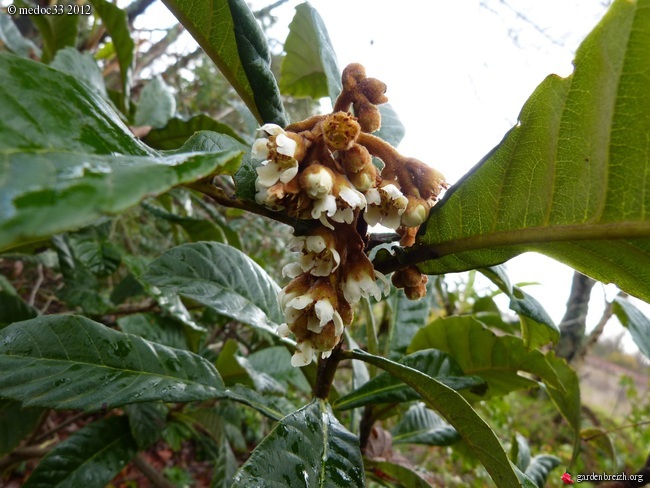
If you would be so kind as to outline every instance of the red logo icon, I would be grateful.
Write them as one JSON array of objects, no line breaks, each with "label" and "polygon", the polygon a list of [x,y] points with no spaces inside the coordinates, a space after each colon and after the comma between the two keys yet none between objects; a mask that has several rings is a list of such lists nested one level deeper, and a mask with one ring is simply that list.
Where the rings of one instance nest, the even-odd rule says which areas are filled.
[{"label": "red logo icon", "polygon": [[565,485],[574,484],[574,482],[571,477],[571,475],[567,470],[561,477],[561,479]]}]

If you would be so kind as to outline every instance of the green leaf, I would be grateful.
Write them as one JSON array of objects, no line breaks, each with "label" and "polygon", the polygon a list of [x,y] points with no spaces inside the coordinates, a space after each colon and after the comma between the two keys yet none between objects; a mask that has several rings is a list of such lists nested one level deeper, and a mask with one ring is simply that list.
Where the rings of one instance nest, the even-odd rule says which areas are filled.
[{"label": "green leaf", "polygon": [[[419,351],[403,358],[399,363],[421,372],[450,388],[457,390],[469,388],[473,390],[485,391],[485,382],[480,378],[465,375],[454,359],[449,355],[440,351],[429,349],[430,350]],[[418,393],[389,373],[384,372],[373,378],[359,388],[340,398],[333,404],[335,408],[342,410],[380,403],[398,403],[411,401],[419,398]]]},{"label": "green leaf", "polygon": [[341,425],[323,400],[315,400],[308,405],[282,419],[268,436],[258,445],[249,458],[236,475],[233,487],[271,487],[302,486],[365,487],[365,479],[358,439]]},{"label": "green leaf", "polygon": [[406,130],[399,117],[390,103],[379,106],[381,117],[381,128],[374,135],[381,138],[393,146],[397,147],[405,135]]},{"label": "green leaf", "polygon": [[[417,244],[401,258],[402,264],[421,262],[420,270],[427,275],[454,272],[501,263],[525,251],[536,251],[559,260],[600,281],[616,283],[620,288],[647,301],[650,297],[650,223],[647,210],[650,206],[650,179],[643,176],[650,172],[650,146],[646,143],[650,129],[650,93],[646,74],[650,65],[650,9],[650,0],[634,2],[617,1],[576,52],[575,73],[564,79],[550,75],[534,92],[522,110],[518,123],[483,161],[446,193],[442,202],[435,206]],[[380,265],[380,270],[395,269],[398,257]]]},{"label": "green leaf", "polygon": [[513,437],[510,455],[511,461],[524,473],[530,464],[531,458],[530,448],[528,442],[525,437],[518,433],[514,433]]},{"label": "green leaf", "polygon": [[257,371],[263,371],[285,386],[291,384],[297,388],[304,392],[310,392],[311,388],[309,384],[302,373],[302,369],[293,367],[290,363],[291,353],[283,346],[276,346],[262,349],[251,354],[247,358],[253,368]]},{"label": "green leaf", "polygon": [[214,309],[220,314],[275,334],[276,325],[282,323],[283,319],[277,300],[280,288],[259,265],[239,250],[223,244],[203,242],[179,246],[166,252],[152,263],[143,278],[160,289],[187,297]]},{"label": "green leaf", "polygon": [[632,337],[639,349],[646,357],[650,358],[650,320],[637,308],[627,300],[620,298],[615,298],[613,304],[613,310],[620,322],[629,330]]},{"label": "green leaf", "polygon": [[360,350],[354,350],[343,354],[351,358],[365,361],[375,365],[401,380],[415,390],[453,426],[464,440],[475,455],[483,464],[497,486],[505,488],[521,486],[518,479],[498,439],[490,427],[474,410],[461,395],[437,380],[412,368],[402,365],[381,357],[371,355]]},{"label": "green leaf", "polygon": [[406,354],[406,350],[416,332],[428,322],[431,308],[431,304],[430,295],[420,300],[409,300],[405,295],[403,290],[396,290],[388,299],[392,312],[390,319],[393,324],[390,333],[390,359],[397,360]]},{"label": "green leaf", "polygon": [[185,27],[222,72],[260,123],[274,123],[284,127],[287,122],[276,81],[270,68],[271,60],[270,52],[262,31],[252,13],[244,0],[195,0],[191,2],[180,0],[164,0],[165,4]]},{"label": "green leaf", "polygon": [[211,131],[229,136],[245,145],[245,141],[240,137],[227,125],[219,122],[205,114],[199,114],[187,120],[177,118],[173,118],[168,121],[167,125],[162,128],[151,130],[143,140],[147,145],[156,149],[167,150],[178,149],[192,136],[197,132],[202,131]]},{"label": "green leaf", "polygon": [[[299,97],[309,97],[317,99],[328,95],[333,105],[342,90],[341,76],[336,56],[325,25],[319,13],[306,1],[296,7],[296,13],[289,27],[290,31],[284,46],[286,54],[282,62],[280,78],[280,89],[283,94]],[[389,103],[379,106],[382,119],[381,129],[375,135],[385,140],[396,148],[405,135],[405,129],[395,111]]]},{"label": "green leaf", "polygon": [[50,65],[53,68],[68,74],[85,83],[91,88],[95,90],[99,95],[108,100],[105,82],[101,70],[90,52],[83,53],[72,47],[59,50]]},{"label": "green leaf", "polygon": [[17,55],[28,58],[34,57],[39,59],[41,56],[41,50],[30,40],[23,37],[18,28],[9,15],[3,12],[0,12],[0,44],[4,46],[9,51]]},{"label": "green leaf", "polygon": [[240,384],[229,388],[226,393],[228,398],[239,403],[249,406],[269,418],[276,420],[281,419],[296,408],[283,396],[276,396],[267,394],[263,395],[252,389]]},{"label": "green leaf", "polygon": [[581,430],[580,436],[584,443],[589,443],[601,451],[610,458],[612,462],[616,463],[618,459],[616,449],[609,433],[601,428],[595,427],[588,427]]},{"label": "green leaf", "polygon": [[379,476],[381,482],[389,481],[396,484],[394,486],[409,488],[429,488],[433,485],[425,479],[413,468],[404,465],[391,462],[372,459],[363,459],[367,473],[371,476]]},{"label": "green leaf", "polygon": [[140,205],[157,217],[166,220],[175,224],[182,228],[187,234],[190,241],[194,242],[203,241],[214,241],[223,243],[227,243],[227,239],[224,230],[215,222],[206,219],[181,216],[167,211],[162,208],[145,201]]},{"label": "green leaf", "polygon": [[[41,59],[42,63],[50,63],[54,58],[58,50],[67,47],[75,47],[77,40],[78,33],[79,15],[67,15],[63,14],[51,15],[40,15],[34,14],[29,17],[41,34],[43,45],[43,49]],[[59,4],[55,7],[53,4],[52,8],[56,8],[57,12],[64,13],[65,4]],[[30,3],[27,7],[34,7]]]},{"label": "green leaf", "polygon": [[[57,253],[59,264],[64,280],[65,286],[57,291],[57,297],[64,302],[71,308],[81,308],[86,314],[99,315],[106,313],[110,307],[107,299],[99,290],[98,281],[96,277],[76,255],[74,246],[71,245],[71,235],[66,235],[53,236],[51,241]],[[95,243],[90,241],[91,246]]]},{"label": "green leaf", "polygon": [[15,447],[19,445],[20,441],[33,431],[39,425],[44,409],[34,408],[21,409],[19,402],[5,399],[0,399],[0,457],[11,452]]},{"label": "green leaf", "polygon": [[537,348],[550,342],[555,343],[559,340],[560,334],[559,328],[550,317],[544,308],[537,300],[517,286],[512,286],[506,274],[503,266],[492,266],[494,267],[478,269],[482,273],[498,286],[500,290],[510,298],[509,308],[519,314],[521,322],[522,336],[527,347],[531,349]]},{"label": "green leaf", "polygon": [[517,374],[521,371],[537,376],[544,382],[548,395],[575,432],[574,448],[579,448],[580,414],[580,394],[578,377],[565,361],[554,356],[553,352],[544,354],[537,350],[528,350],[521,338],[507,335],[498,337],[472,316],[453,316],[436,320],[416,333],[408,352],[432,348],[438,349],[451,355],[467,375],[475,375],[484,379],[488,384],[487,397],[506,394],[514,390],[535,387],[538,383]]},{"label": "green leaf", "polygon": [[152,401],[177,402],[211,399],[224,396],[224,385],[215,368],[205,359],[189,352],[152,343],[133,335],[118,332],[86,318],[72,315],[51,315],[13,324],[0,331],[0,370],[4,371],[0,379],[0,396],[21,401],[24,406],[45,406],[50,408],[96,410],[115,407],[131,403]]},{"label": "green leaf", "polygon": [[229,151],[213,154],[177,154],[160,157],[133,137],[106,101],[74,77],[22,58],[0,54],[0,94],[5,102],[0,107],[0,237],[0,250],[88,224],[106,213],[118,213],[142,200],[146,196],[161,193],[174,186],[212,174],[219,168],[236,163],[239,153]]},{"label": "green leaf", "polygon": [[23,486],[25,488],[35,488],[59,486],[94,488],[102,488],[121,471],[124,466],[137,454],[137,446],[131,435],[128,421],[126,417],[112,417],[91,423],[73,434],[54,448],[39,464]]},{"label": "green leaf", "polygon": [[241,164],[246,164],[250,163],[250,147],[242,143],[226,134],[222,134],[210,131],[200,131],[188,139],[182,147],[170,153],[176,154],[198,152],[207,152],[214,153],[222,151],[239,151],[242,155],[241,160],[233,161],[229,164],[221,168],[220,174],[235,175],[238,171]]},{"label": "green leaf", "polygon": [[542,487],[546,486],[546,482],[551,471],[557,467],[562,462],[558,457],[550,455],[538,455],[533,457],[525,471],[525,475],[529,477],[538,487]]},{"label": "green leaf", "polygon": [[180,322],[172,318],[150,313],[143,313],[141,314],[134,314],[122,317],[117,320],[118,325],[123,332],[139,336],[146,340],[179,349],[188,350],[189,348],[188,343]]},{"label": "green leaf", "polygon": [[285,55],[282,61],[280,76],[280,89],[283,94],[298,97],[309,97],[316,99],[329,96],[333,104],[342,89],[337,59],[326,28],[322,19],[318,13],[309,3],[306,2],[297,6],[295,15],[289,26],[289,34],[284,45]]},{"label": "green leaf", "polygon": [[408,443],[421,444],[433,446],[446,446],[456,443],[460,438],[458,432],[447,422],[435,412],[427,408],[425,404],[421,402],[417,402],[410,406],[406,413],[402,416],[397,424],[391,431],[393,444],[403,444]]},{"label": "green leaf", "polygon": [[163,80],[160,76],[156,76],[147,82],[141,92],[134,118],[134,124],[137,126],[151,126],[155,128],[164,128],[176,112],[176,101],[171,89]]},{"label": "green leaf", "polygon": [[241,384],[250,387],[254,385],[246,369],[241,366],[237,360],[237,355],[239,344],[235,339],[228,339],[224,344],[217,358],[215,365],[226,386],[231,386],[237,384]]},{"label": "green leaf", "polygon": [[88,154],[147,156],[157,154],[135,138],[110,105],[84,83],[73,76],[50,68],[44,64],[2,53],[0,57],[0,77],[3,81],[0,90],[3,102],[0,106],[0,151],[9,152],[33,150],[59,150],[74,153]]},{"label": "green leaf", "polygon": [[131,78],[135,52],[135,44],[131,37],[129,29],[127,13],[116,5],[106,0],[89,0],[89,3],[94,6],[94,11],[101,19],[106,30],[111,37],[120,68],[123,102],[125,109],[128,109],[130,93]]},{"label": "green leaf", "polygon": [[138,446],[138,450],[145,450],[152,446],[161,436],[166,424],[166,420],[169,410],[164,404],[155,402],[126,405],[125,409],[128,416],[129,425],[132,436]]},{"label": "green leaf", "polygon": [[33,318],[38,315],[38,310],[26,303],[16,292],[8,281],[5,283],[2,275],[0,275],[0,329],[3,327],[12,323]]}]

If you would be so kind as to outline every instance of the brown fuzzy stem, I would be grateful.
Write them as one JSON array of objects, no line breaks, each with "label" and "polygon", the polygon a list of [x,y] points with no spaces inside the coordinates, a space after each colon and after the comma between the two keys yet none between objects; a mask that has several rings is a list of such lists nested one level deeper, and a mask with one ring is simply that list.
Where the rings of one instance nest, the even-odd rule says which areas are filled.
[{"label": "brown fuzzy stem", "polygon": [[215,186],[207,180],[201,180],[185,185],[189,188],[195,190],[208,196],[221,205],[231,208],[236,208],[269,218],[293,227],[299,233],[304,233],[308,230],[316,226],[316,223],[306,221],[289,216],[281,212],[275,212],[268,209],[251,201],[229,197],[224,190]]},{"label": "brown fuzzy stem", "polygon": [[341,359],[341,354],[340,354],[343,342],[341,341],[332,351],[331,355],[325,359],[319,358],[316,384],[314,389],[314,393],[317,398],[325,400],[329,397],[332,383],[339,363]]}]

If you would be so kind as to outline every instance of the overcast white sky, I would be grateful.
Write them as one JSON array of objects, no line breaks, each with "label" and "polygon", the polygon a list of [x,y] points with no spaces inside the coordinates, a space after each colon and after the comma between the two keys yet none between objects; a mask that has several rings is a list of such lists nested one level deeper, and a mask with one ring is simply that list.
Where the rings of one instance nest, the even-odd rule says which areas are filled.
[{"label": "overcast white sky", "polygon": [[[402,153],[425,161],[443,172],[451,183],[455,182],[495,146],[515,123],[521,107],[538,84],[550,73],[566,76],[571,73],[573,55],[578,45],[605,13],[609,1],[547,0],[543,2],[528,0],[463,0],[452,2],[429,0],[314,0],[310,3],[319,11],[328,29],[341,69],[350,62],[361,62],[370,76],[379,78],[388,85],[387,96],[406,127],[406,136],[399,148]],[[507,265],[512,281],[540,282],[539,286],[528,287],[527,291],[541,301],[556,322],[562,318],[571,283],[572,269],[540,255],[528,254],[510,261]],[[616,287],[597,285],[593,292],[588,326],[594,326],[602,313],[605,294],[610,298],[617,292]],[[277,39],[285,39],[298,0],[291,0],[274,11],[280,17],[272,33]],[[268,5],[271,1],[253,0],[252,4],[255,9]],[[609,335],[617,332],[621,327],[609,324]]]}]

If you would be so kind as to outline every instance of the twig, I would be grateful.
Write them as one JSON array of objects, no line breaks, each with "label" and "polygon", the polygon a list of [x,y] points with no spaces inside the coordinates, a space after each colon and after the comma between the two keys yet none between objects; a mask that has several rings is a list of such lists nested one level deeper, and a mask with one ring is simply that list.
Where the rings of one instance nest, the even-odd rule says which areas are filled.
[{"label": "twig", "polygon": [[38,273],[36,282],[29,295],[28,304],[33,307],[35,301],[36,295],[44,279],[43,268],[42,264],[38,264],[37,269],[37,273]]},{"label": "twig", "polygon": [[[583,360],[586,355],[593,346],[595,345],[602,334],[606,325],[609,321],[613,314],[613,301],[609,302],[606,302],[603,313],[598,323],[588,336],[582,345],[581,345],[576,354],[576,359],[579,361]],[[617,294],[617,297],[625,297],[628,295],[622,291]]]},{"label": "twig", "polygon": [[300,232],[305,232],[314,225],[306,221],[300,220],[286,215],[281,212],[274,212],[262,206],[247,200],[238,199],[228,196],[222,189],[215,186],[206,180],[199,180],[199,181],[188,184],[186,186],[208,196],[220,204],[232,208],[236,208],[269,218],[293,227]]},{"label": "twig", "polygon": [[42,448],[34,446],[28,446],[26,447],[21,447],[14,449],[11,453],[0,459],[0,473],[4,471],[4,469],[16,462],[29,459],[43,457],[48,454],[51,448]]},{"label": "twig", "polygon": [[147,462],[141,454],[138,454],[133,460],[133,464],[137,467],[152,484],[154,486],[160,488],[176,488],[176,485],[170,482],[152,466]]},{"label": "twig", "polygon": [[69,425],[76,422],[80,419],[88,415],[88,412],[79,412],[79,413],[67,419],[59,424],[55,426],[51,429],[41,434],[34,438],[33,444],[37,444],[48,438],[57,432]]}]

